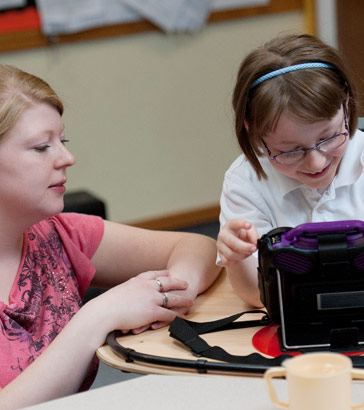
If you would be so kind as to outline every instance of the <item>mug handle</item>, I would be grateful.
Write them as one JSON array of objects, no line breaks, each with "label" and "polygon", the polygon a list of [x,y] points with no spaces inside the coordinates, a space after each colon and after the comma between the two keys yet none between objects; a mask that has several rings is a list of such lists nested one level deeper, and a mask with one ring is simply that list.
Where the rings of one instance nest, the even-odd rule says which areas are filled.
[{"label": "mug handle", "polygon": [[[364,370],[356,369],[355,368],[351,370],[351,375],[352,379],[364,379]],[[360,402],[362,403],[356,404],[352,404],[352,409],[363,409],[364,403],[364,401]]]},{"label": "mug handle", "polygon": [[[285,409],[289,409],[289,406],[287,402],[283,402],[279,400],[275,390],[272,383],[272,379],[276,377],[279,377],[286,376],[286,369],[281,367],[273,367],[269,369],[264,373],[264,378],[267,386],[270,397],[273,403],[274,404],[279,407]],[[363,373],[363,378],[364,376],[364,371]]]}]

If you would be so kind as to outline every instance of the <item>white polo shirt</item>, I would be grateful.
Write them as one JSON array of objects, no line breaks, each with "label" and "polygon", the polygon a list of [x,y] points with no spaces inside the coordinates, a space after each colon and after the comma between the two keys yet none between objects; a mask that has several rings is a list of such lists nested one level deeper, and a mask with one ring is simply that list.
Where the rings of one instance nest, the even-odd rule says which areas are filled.
[{"label": "white polo shirt", "polygon": [[321,195],[316,188],[311,188],[293,179],[281,174],[273,168],[267,156],[259,159],[268,178],[259,180],[250,164],[246,160],[244,155],[240,155],[232,164],[225,175],[221,199],[220,227],[224,226],[227,221],[234,218],[242,218],[252,223],[261,235],[276,227],[293,227],[301,223],[356,219],[364,220],[364,132],[358,130],[349,142],[341,163],[338,173],[326,191]]}]

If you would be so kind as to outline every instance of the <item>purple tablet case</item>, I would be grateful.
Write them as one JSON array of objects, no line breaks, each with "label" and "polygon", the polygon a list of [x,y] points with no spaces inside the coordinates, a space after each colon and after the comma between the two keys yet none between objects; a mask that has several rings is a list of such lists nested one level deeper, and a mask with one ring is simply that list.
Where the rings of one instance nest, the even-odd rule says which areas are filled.
[{"label": "purple tablet case", "polygon": [[258,275],[260,296],[273,322],[280,323],[280,335],[281,347],[286,350],[295,350],[325,348],[332,350],[364,350],[364,221],[355,220],[330,222],[301,224],[294,228],[282,227],[274,229],[262,236],[258,243]]}]

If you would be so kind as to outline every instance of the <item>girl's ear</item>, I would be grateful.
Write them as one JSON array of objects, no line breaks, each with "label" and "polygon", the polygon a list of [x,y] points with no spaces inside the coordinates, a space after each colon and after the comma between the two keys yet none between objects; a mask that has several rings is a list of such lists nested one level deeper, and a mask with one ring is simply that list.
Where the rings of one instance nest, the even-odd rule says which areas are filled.
[{"label": "girl's ear", "polygon": [[349,89],[347,83],[345,83],[346,99],[345,99],[343,104],[345,104],[345,108],[347,112],[348,112],[350,96]]},{"label": "girl's ear", "polygon": [[349,106],[349,95],[347,95],[347,97],[344,103],[345,105],[346,112],[348,112]]},{"label": "girl's ear", "polygon": [[244,120],[244,125],[247,131],[249,132],[249,126],[246,120]]}]

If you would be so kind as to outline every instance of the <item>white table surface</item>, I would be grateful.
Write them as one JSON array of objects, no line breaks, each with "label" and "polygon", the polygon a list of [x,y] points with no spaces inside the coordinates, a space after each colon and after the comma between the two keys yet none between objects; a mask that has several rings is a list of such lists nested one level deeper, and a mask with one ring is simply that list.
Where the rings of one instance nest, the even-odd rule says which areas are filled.
[{"label": "white table surface", "polygon": [[[81,393],[27,408],[27,409],[48,410],[70,409],[75,410],[100,410],[125,408],[131,410],[216,410],[273,410],[277,408],[271,404],[264,380],[260,377],[245,377],[211,376],[201,377],[189,376],[148,375],[86,392]],[[364,400],[364,383],[353,382],[353,398],[354,404]],[[274,383],[280,400],[287,400],[286,380],[275,380]]]}]

